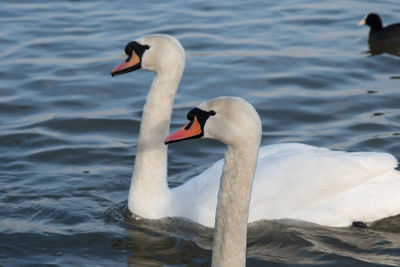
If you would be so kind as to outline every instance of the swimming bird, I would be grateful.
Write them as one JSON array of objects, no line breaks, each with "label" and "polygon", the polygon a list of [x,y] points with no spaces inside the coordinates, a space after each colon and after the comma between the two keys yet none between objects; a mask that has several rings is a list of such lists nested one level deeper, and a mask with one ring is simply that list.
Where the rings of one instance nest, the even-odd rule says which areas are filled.
[{"label": "swimming bird", "polygon": [[398,55],[398,52],[400,48],[400,23],[393,24],[383,27],[382,21],[378,14],[370,13],[361,20],[358,24],[359,26],[366,25],[370,27],[368,42],[371,49],[374,54],[377,54],[385,52]]},{"label": "swimming bird", "polygon": [[245,266],[246,256],[246,245],[247,223],[252,186],[261,138],[261,122],[258,114],[252,105],[241,98],[235,97],[220,97],[205,102],[190,111],[187,116],[191,121],[180,130],[166,138],[166,143],[176,142],[188,139],[205,137],[218,140],[227,145],[226,149],[218,196],[212,258],[212,266],[225,267],[234,267]]},{"label": "swimming bird", "polygon": [[[395,169],[398,161],[388,153],[330,151],[329,149],[294,143],[285,143],[260,147],[248,221],[252,222],[265,219],[276,219],[287,218],[303,220],[329,226],[349,226],[354,221],[368,222],[400,213],[400,198],[398,194],[400,187],[400,175]],[[214,227],[218,192],[223,164],[222,160],[217,161],[209,168],[177,187],[169,188],[167,178],[167,147],[164,143],[164,138],[168,135],[173,103],[185,65],[185,57],[184,50],[177,39],[167,35],[150,35],[129,43],[125,47],[127,59],[111,71],[113,76],[140,69],[156,72],[144,106],[137,147],[136,158],[128,199],[128,209],[137,216],[150,219],[158,219],[166,217],[182,217],[209,227]]]}]

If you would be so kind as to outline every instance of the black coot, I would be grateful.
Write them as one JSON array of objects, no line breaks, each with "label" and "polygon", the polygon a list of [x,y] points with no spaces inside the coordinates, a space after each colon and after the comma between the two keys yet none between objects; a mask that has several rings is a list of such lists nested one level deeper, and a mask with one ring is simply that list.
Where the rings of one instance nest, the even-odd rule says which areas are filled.
[{"label": "black coot", "polygon": [[368,41],[370,48],[376,52],[380,51],[385,52],[393,53],[394,52],[397,56],[400,48],[400,23],[392,24],[383,28],[382,22],[379,16],[374,13],[370,13],[362,20],[358,24],[359,26],[367,24],[366,25],[370,26],[369,38]]}]

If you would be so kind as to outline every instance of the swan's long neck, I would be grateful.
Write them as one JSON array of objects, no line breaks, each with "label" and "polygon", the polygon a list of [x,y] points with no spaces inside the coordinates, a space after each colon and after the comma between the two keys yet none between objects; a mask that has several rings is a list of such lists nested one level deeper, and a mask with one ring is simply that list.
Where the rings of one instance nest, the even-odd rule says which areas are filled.
[{"label": "swan's long neck", "polygon": [[233,267],[245,266],[246,256],[246,240],[248,215],[252,186],[256,165],[258,154],[258,144],[241,145],[240,147],[228,146],[225,156],[223,170],[218,197],[218,202],[217,206],[212,265],[220,267],[228,266]]},{"label": "swan's long neck", "polygon": [[183,67],[179,68],[165,69],[164,72],[158,73],[154,79],[147,97],[143,111],[134,170],[129,194],[128,203],[129,210],[135,214],[141,216],[148,218],[157,218],[162,217],[163,207],[167,204],[169,191],[167,181],[167,146],[163,143],[168,134],[174,98],[182,75]]}]

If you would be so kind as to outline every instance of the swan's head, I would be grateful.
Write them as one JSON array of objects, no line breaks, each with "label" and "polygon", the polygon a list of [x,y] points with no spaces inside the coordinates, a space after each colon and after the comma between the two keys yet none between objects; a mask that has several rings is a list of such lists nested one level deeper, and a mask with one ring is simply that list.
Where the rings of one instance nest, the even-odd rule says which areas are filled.
[{"label": "swan's head", "polygon": [[258,114],[254,107],[242,98],[236,97],[219,97],[214,99],[204,102],[197,107],[189,111],[187,115],[189,122],[181,129],[167,137],[165,141],[166,144],[194,138],[210,138],[218,140],[228,145],[247,144],[254,144],[259,146],[261,139],[261,122]]},{"label": "swan's head", "polygon": [[183,48],[178,40],[171,36],[163,34],[156,34],[154,35],[146,36],[134,41],[128,43],[125,48],[125,52],[127,56],[126,60],[112,70],[110,75],[114,76],[124,74],[139,69],[144,69],[158,73],[164,70],[168,70],[177,68],[181,71],[183,71],[185,60],[185,54]]}]

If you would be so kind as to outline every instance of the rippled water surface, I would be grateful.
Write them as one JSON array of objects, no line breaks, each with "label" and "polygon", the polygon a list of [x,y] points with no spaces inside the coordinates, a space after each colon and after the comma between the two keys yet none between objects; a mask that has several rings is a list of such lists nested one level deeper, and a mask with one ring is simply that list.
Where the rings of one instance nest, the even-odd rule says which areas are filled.
[{"label": "rippled water surface", "polygon": [[[222,95],[241,96],[253,104],[261,115],[263,126],[263,144],[298,142],[350,151],[385,151],[400,158],[400,57],[386,53],[371,56],[367,43],[368,27],[357,27],[357,22],[370,11],[379,12],[385,25],[400,21],[398,1],[305,1],[123,1],[65,1],[2,0],[0,6],[0,266],[162,266],[206,266],[210,263],[212,230],[177,218],[158,221],[136,220],[130,218],[126,202],[135,155],[142,107],[154,74],[142,71],[114,78],[109,75],[111,69],[124,58],[123,48],[127,42],[151,33],[166,33],[177,37],[185,48],[187,55],[186,69],[175,102],[172,124],[172,130],[184,123],[186,112],[194,105],[206,99]],[[379,229],[331,228],[290,220],[261,222],[249,226],[247,266],[367,266],[400,265],[400,234],[380,231],[385,230],[398,232],[399,219],[381,223]],[[223,156],[224,147],[216,142],[202,140],[176,144],[169,149],[169,184],[176,187]]]}]

